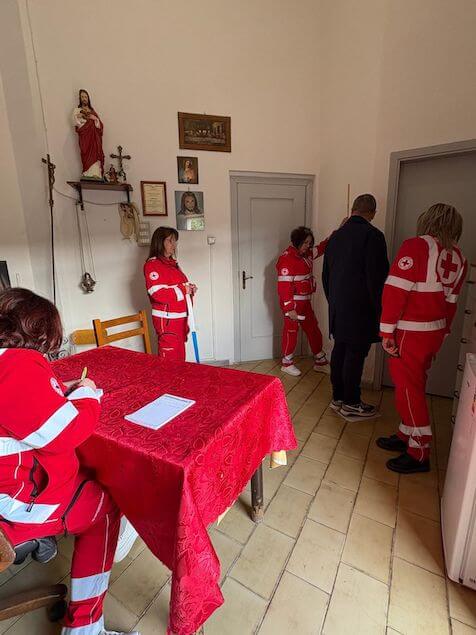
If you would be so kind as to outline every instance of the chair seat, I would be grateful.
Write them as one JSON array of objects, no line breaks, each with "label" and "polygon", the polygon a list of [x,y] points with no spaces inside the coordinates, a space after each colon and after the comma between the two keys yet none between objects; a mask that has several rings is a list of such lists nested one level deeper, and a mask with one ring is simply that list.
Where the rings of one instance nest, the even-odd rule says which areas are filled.
[{"label": "chair seat", "polygon": [[30,553],[32,558],[38,562],[44,564],[48,563],[51,560],[57,555],[57,543],[55,537],[47,537],[45,538],[29,540],[14,547],[15,555],[14,565],[19,565],[23,563]]}]

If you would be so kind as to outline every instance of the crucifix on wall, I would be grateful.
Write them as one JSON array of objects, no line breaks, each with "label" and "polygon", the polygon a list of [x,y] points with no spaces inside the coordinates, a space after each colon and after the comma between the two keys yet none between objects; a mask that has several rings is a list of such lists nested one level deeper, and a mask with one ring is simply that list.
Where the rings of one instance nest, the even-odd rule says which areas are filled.
[{"label": "crucifix on wall", "polygon": [[123,149],[121,145],[117,146],[118,154],[110,153],[110,157],[118,160],[118,168],[117,174],[118,178],[126,182],[127,180],[126,174],[124,170],[123,164],[123,160],[130,160],[132,156],[128,155],[122,154]]}]

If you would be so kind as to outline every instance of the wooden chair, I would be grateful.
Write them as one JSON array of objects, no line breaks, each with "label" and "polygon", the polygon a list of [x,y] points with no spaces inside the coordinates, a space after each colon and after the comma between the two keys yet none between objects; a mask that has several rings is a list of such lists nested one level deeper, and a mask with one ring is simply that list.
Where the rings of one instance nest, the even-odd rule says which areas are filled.
[{"label": "wooden chair", "polygon": [[[96,340],[98,346],[103,346],[117,341],[136,336],[142,335],[144,343],[145,352],[150,354],[152,351],[151,347],[149,327],[145,310],[142,310],[136,314],[103,321],[97,319],[93,320],[94,331]],[[120,325],[134,323],[140,323],[139,327],[111,334],[107,330]]]},{"label": "wooden chair", "polygon": [[91,344],[96,345],[96,339],[94,329],[80,329],[72,332],[70,338],[71,343],[76,346],[87,345]]},{"label": "wooden chair", "polygon": [[[66,610],[66,603],[67,587],[61,584],[46,586],[19,593],[0,599],[0,622],[43,607],[47,607],[50,621],[55,622],[60,620],[64,617]],[[42,540],[31,540],[14,547],[0,528],[0,573],[15,564],[21,564],[28,555],[38,552]],[[50,538],[44,540],[54,544],[54,539]]]}]

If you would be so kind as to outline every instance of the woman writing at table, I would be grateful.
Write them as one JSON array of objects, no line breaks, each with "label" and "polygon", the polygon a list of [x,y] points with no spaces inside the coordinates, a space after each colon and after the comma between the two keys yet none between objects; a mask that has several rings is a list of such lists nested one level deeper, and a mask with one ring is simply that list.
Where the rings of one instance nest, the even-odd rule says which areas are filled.
[{"label": "woman writing at table", "polygon": [[62,340],[62,326],[57,308],[47,300],[26,289],[15,288],[0,291],[0,529],[14,546],[30,540],[53,536],[67,532],[75,536],[71,575],[71,597],[61,635],[106,635],[115,633],[104,629],[103,606],[119,532],[120,512],[105,490],[86,475],[79,464],[75,449],[91,435],[99,420],[100,406],[94,382],[89,379],[70,383],[69,389],[56,378],[44,355],[58,351]]},{"label": "woman writing at table", "polygon": [[144,266],[144,273],[147,289],[152,306],[152,315],[153,323],[158,339],[158,352],[159,356],[169,360],[178,361],[185,361],[185,345],[188,333],[188,316],[186,295],[194,296],[197,286],[189,282],[187,277],[180,268],[175,257],[178,235],[177,229],[169,227],[158,227],[152,237],[149,257]]}]

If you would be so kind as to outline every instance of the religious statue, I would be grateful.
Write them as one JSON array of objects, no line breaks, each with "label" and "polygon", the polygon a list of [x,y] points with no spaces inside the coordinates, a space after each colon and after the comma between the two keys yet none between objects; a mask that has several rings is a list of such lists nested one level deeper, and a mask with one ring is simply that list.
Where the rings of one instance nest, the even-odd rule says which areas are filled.
[{"label": "religious statue", "polygon": [[107,182],[110,183],[118,183],[118,175],[113,165],[111,163],[109,170],[105,173],[104,177]]},{"label": "religious statue", "polygon": [[79,92],[79,101],[78,105],[73,112],[73,122],[79,138],[79,143],[82,165],[82,179],[91,180],[103,180],[104,160],[104,155],[102,147],[103,125],[98,115],[92,106],[88,92],[82,88]]}]

